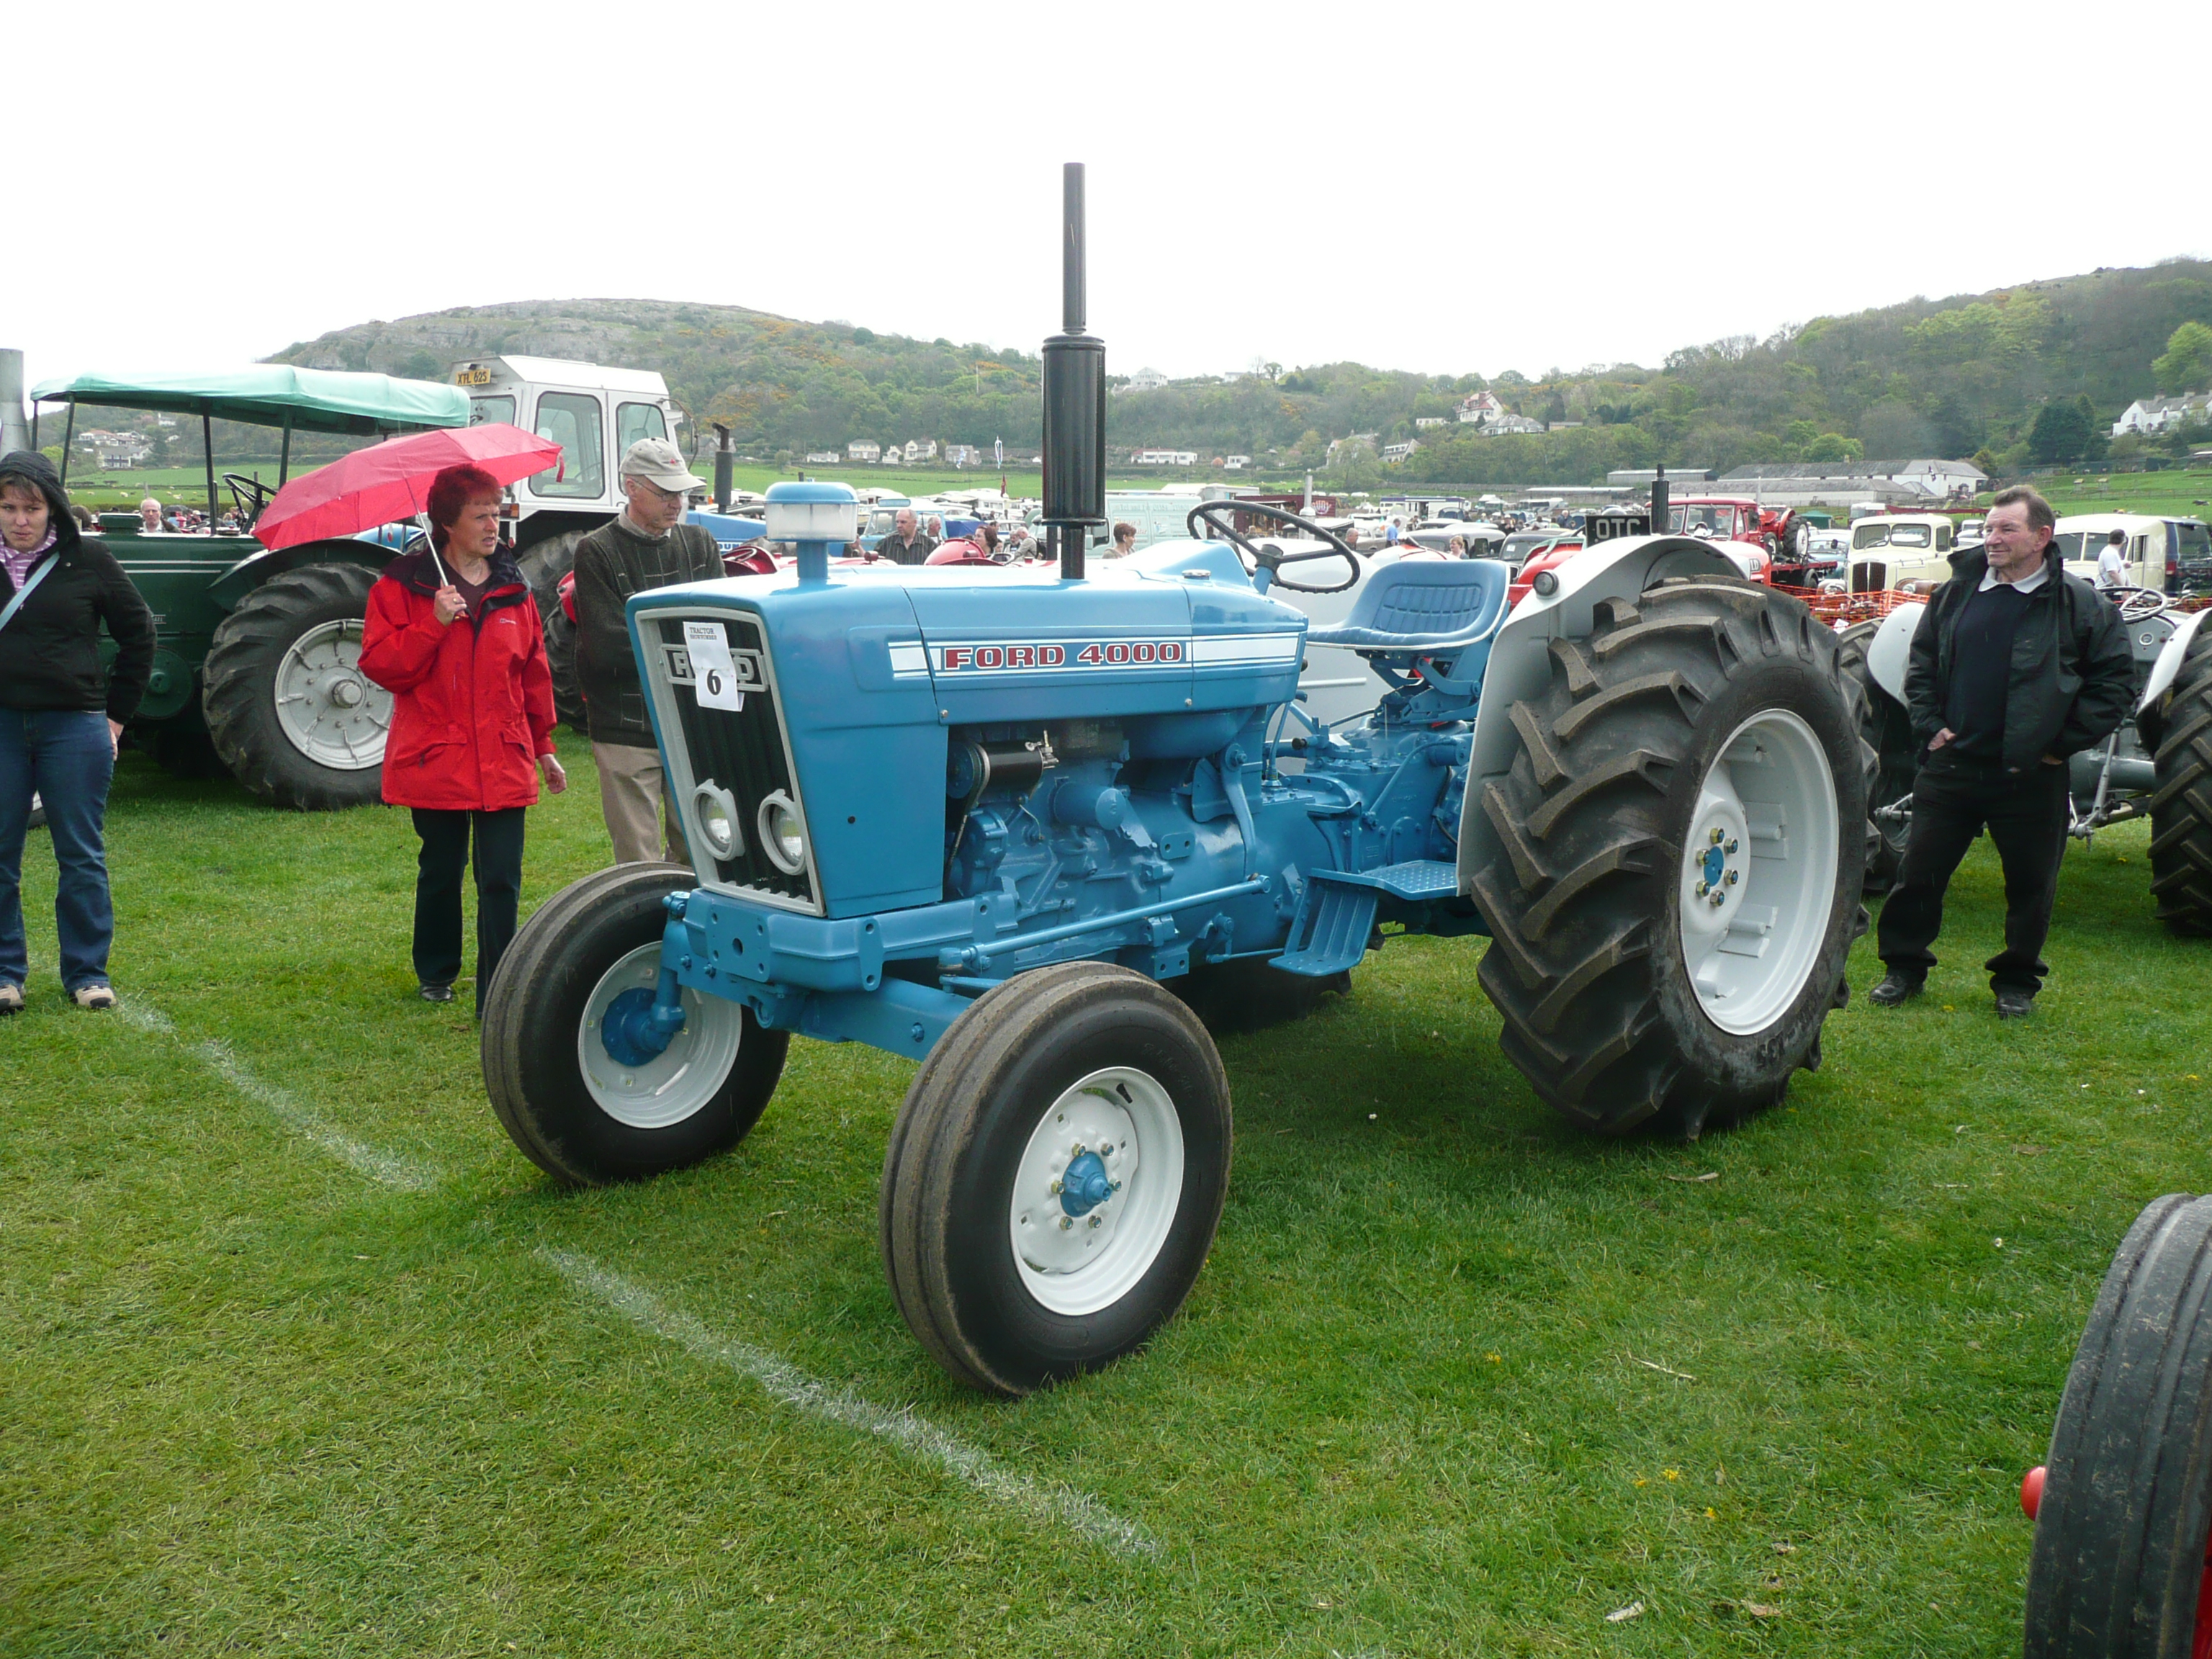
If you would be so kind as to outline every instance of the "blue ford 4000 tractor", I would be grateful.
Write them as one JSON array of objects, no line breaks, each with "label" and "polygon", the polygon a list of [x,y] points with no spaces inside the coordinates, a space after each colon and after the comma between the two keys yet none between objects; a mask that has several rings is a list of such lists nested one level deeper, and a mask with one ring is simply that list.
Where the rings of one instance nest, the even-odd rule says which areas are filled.
[{"label": "blue ford 4000 tractor", "polygon": [[[913,1331],[954,1376],[1013,1395],[1124,1355],[1176,1311],[1199,1273],[1223,1209],[1232,1137],[1229,1081],[1206,1028],[1170,984],[1239,971],[1289,1000],[1345,975],[1395,922],[1411,933],[1490,935],[1480,979],[1503,1016],[1507,1053],[1546,1100],[1602,1133],[1656,1121],[1690,1134],[1772,1103],[1818,1051],[1859,921],[1869,757],[1832,633],[1696,538],[1643,535],[1591,547],[1508,613],[1505,567],[1492,561],[1407,562],[1373,572],[1346,621],[1322,631],[1273,592],[1349,583],[1358,556],[1285,512],[1288,541],[1231,531],[1227,503],[1192,514],[1194,534],[1084,578],[1084,526],[1103,517],[1103,348],[1083,331],[1080,171],[1070,168],[1066,331],[1046,343],[1046,513],[1060,562],[1042,574],[901,568],[827,572],[854,510],[842,486],[781,484],[769,493],[770,538],[799,544],[796,573],[653,591],[629,601],[631,635],[695,866],[627,865],[583,879],[547,902],[521,931],[489,992],[482,1049],[490,1099],[518,1146],[546,1171],[575,1183],[634,1179],[696,1161],[741,1139],[775,1090],[790,1035],[866,1042],[921,1062],[890,1138],[880,1196],[881,1245],[896,1301]],[[1357,648],[1396,689],[1349,728],[1301,719],[1295,684],[1308,642]]]}]

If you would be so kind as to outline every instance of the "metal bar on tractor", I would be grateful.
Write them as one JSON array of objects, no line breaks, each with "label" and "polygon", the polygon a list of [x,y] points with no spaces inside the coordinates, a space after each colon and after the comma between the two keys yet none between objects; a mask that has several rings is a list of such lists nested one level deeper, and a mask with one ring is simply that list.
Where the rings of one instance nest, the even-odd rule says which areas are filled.
[{"label": "metal bar on tractor", "polygon": [[74,422],[76,404],[73,397],[68,400],[68,416],[66,423],[60,477],[62,487],[66,489],[69,466],[73,443]]},{"label": "metal bar on tractor", "polygon": [[215,476],[212,453],[211,415],[208,405],[203,405],[204,451],[209,517],[209,530],[212,534],[217,515]]},{"label": "metal bar on tractor", "polygon": [[289,461],[294,417],[292,411],[288,410],[283,424],[280,464],[279,489],[283,489],[289,479]]}]

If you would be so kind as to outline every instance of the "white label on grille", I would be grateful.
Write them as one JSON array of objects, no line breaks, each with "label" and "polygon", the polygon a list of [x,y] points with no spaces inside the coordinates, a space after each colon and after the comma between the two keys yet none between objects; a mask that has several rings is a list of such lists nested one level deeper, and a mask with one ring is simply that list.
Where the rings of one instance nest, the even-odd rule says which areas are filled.
[{"label": "white label on grille", "polygon": [[696,698],[701,708],[739,711],[744,708],[744,696],[723,624],[714,621],[688,621],[684,623],[686,649],[691,667]]}]

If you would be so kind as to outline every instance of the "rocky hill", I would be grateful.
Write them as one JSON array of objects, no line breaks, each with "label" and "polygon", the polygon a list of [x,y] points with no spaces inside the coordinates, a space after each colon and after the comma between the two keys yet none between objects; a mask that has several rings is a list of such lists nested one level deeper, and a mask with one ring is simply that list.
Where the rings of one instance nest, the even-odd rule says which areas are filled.
[{"label": "rocky hill", "polygon": [[[1420,441],[1424,447],[1388,477],[1465,483],[1575,482],[1619,466],[1838,459],[1862,453],[1978,456],[1995,466],[2100,457],[2102,430],[2130,399],[2160,390],[2153,367],[2182,325],[2212,323],[2212,262],[2179,259],[1817,319],[1763,340],[1743,336],[1678,350],[1655,369],[1625,364],[1553,380],[1428,374],[1338,363],[1183,381],[1115,395],[1109,416],[1109,444],[1251,454],[1279,471],[1326,464],[1331,440],[1355,432]],[[1019,352],[877,334],[865,326],[809,323],[741,307],[647,300],[527,301],[356,325],[289,348],[276,361],[430,377],[459,357],[507,350],[660,370],[700,434],[712,421],[730,424],[742,449],[759,456],[912,438],[1033,449],[1040,425],[1037,360]],[[1446,418],[1466,393],[1486,388],[1547,432],[1486,438]],[[1371,451],[1341,448],[1334,465],[1353,476],[1376,467]]]}]

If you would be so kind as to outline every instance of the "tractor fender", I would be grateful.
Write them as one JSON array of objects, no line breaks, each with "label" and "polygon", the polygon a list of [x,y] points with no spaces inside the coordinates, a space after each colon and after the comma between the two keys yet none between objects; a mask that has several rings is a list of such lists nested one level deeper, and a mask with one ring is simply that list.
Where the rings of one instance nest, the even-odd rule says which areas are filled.
[{"label": "tractor fender", "polygon": [[2138,714],[2148,709],[2172,686],[2193,636],[2211,611],[2198,611],[2182,619],[2160,649],[2152,668],[2137,708]]},{"label": "tractor fender", "polygon": [[208,595],[226,611],[234,609],[246,595],[273,577],[308,564],[350,563],[379,572],[397,556],[390,547],[348,537],[313,541],[277,550],[258,549],[230,567],[210,586]]},{"label": "tractor fender", "polygon": [[1876,684],[1901,707],[1908,706],[1905,692],[1911,642],[1926,608],[1925,604],[1902,605],[1886,617],[1869,645],[1865,654],[1869,672]]},{"label": "tractor fender", "polygon": [[1510,718],[1515,702],[1540,697],[1551,682],[1551,640],[1586,636],[1594,630],[1595,605],[1608,598],[1632,601],[1648,587],[1668,577],[1717,575],[1743,579],[1742,568],[1714,542],[1690,537],[1663,535],[1610,539],[1583,550],[1553,569],[1559,584],[1550,596],[1531,591],[1520,600],[1494,639],[1483,678],[1458,833],[1458,890],[1469,895],[1475,876],[1493,862],[1499,850],[1497,832],[1480,805],[1485,781],[1506,776],[1522,741]]}]

